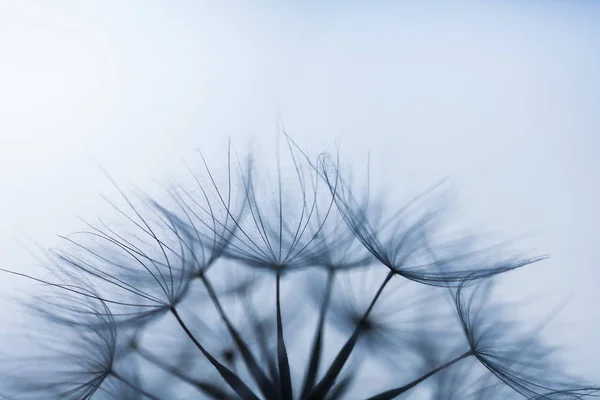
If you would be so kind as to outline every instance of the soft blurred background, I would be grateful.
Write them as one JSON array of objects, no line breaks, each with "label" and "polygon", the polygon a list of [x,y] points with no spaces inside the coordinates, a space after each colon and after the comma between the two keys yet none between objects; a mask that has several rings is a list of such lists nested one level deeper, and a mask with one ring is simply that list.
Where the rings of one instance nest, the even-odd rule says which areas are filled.
[{"label": "soft blurred background", "polygon": [[[533,251],[551,254],[552,259],[516,276],[505,296],[534,297],[539,306],[530,317],[539,317],[568,300],[549,328],[549,340],[566,346],[571,370],[600,382],[600,295],[596,251],[600,228],[600,162],[596,159],[600,151],[600,3],[593,1],[322,2],[112,1],[0,1],[0,6],[0,248],[4,269],[25,270],[33,259],[20,243],[28,236],[45,248],[56,243],[56,234],[65,234],[81,226],[78,216],[89,218],[111,211],[99,194],[114,195],[115,191],[102,169],[125,187],[156,193],[169,177],[185,171],[183,160],[199,166],[195,151],[200,148],[215,165],[225,162],[229,137],[240,150],[251,144],[260,156],[273,157],[269,149],[282,125],[298,144],[313,152],[340,149],[345,163],[363,168],[369,151],[372,174],[384,183],[391,196],[414,193],[448,176],[458,190],[460,213],[486,231],[512,237],[525,234]],[[0,288],[6,293],[20,288],[18,279],[0,275]],[[2,324],[18,318],[8,305],[0,308]]]}]

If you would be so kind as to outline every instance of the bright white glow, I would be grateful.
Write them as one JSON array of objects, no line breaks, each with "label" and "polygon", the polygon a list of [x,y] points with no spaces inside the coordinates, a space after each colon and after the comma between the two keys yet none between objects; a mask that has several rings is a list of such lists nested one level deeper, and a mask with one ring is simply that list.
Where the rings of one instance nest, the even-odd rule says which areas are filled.
[{"label": "bright white glow", "polygon": [[2,61],[0,65],[0,125],[2,129],[0,137],[0,180],[5,186],[11,175],[26,173],[31,169],[44,173],[41,169],[54,170],[65,158],[70,157],[86,144],[85,138],[93,128],[89,123],[97,120],[106,110],[115,85],[114,64],[119,61],[99,34],[84,20],[68,18],[56,10],[43,10],[24,7],[4,16],[0,24],[0,45]]}]

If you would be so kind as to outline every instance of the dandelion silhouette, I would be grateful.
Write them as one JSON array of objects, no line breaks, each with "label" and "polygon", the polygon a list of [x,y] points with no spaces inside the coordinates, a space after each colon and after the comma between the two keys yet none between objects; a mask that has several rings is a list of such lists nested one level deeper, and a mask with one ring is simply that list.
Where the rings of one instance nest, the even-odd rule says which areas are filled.
[{"label": "dandelion silhouette", "polygon": [[380,198],[373,198],[369,187],[356,188],[338,160],[323,154],[311,157],[286,135],[287,168],[283,167],[279,150],[274,168],[263,170],[253,155],[242,161],[230,147],[223,181],[202,158],[201,172],[190,172],[194,185],[171,184],[166,202],[145,196],[132,198],[119,189],[125,207],[111,203],[122,220],[120,224],[85,223],[85,230],[63,237],[63,244],[48,254],[44,272],[34,275],[3,268],[2,272],[27,278],[38,287],[24,303],[23,323],[27,334],[5,338],[10,347],[1,358],[0,396],[7,399],[212,399],[275,400],[396,399],[415,393],[434,400],[473,399],[580,399],[600,396],[597,387],[567,375],[555,359],[555,350],[545,346],[537,330],[521,330],[508,309],[491,301],[495,277],[545,259],[514,254],[505,245],[483,246],[473,237],[446,237],[442,183],[395,210],[387,210]]}]

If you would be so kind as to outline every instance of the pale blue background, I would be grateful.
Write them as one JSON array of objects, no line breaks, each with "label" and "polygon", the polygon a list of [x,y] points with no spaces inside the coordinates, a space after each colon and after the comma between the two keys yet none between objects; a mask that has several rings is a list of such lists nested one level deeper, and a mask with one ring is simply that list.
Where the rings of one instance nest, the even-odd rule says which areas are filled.
[{"label": "pale blue background", "polygon": [[[597,248],[600,235],[600,160],[600,3],[594,1],[376,2],[325,2],[109,1],[18,1],[0,0],[0,250],[5,268],[24,269],[31,259],[15,241],[26,233],[47,247],[56,241],[55,233],[67,233],[81,225],[75,216],[93,217],[108,211],[98,193],[115,193],[97,165],[103,166],[126,187],[130,181],[143,190],[156,190],[155,182],[182,169],[182,159],[194,160],[194,149],[199,146],[216,162],[224,160],[228,135],[242,149],[250,139],[267,144],[275,137],[279,121],[298,142],[315,151],[341,144],[345,160],[363,160],[370,149],[374,172],[383,178],[392,193],[412,192],[448,175],[458,185],[465,212],[487,228],[511,235],[535,232],[533,249],[552,254],[552,261],[520,276],[509,293],[550,293],[548,304],[555,304],[570,293],[572,298],[551,330],[553,339],[567,345],[572,369],[600,382],[600,298]],[[20,284],[11,277],[0,277],[0,288],[11,289]],[[4,307],[0,317],[8,323],[16,316]]]}]

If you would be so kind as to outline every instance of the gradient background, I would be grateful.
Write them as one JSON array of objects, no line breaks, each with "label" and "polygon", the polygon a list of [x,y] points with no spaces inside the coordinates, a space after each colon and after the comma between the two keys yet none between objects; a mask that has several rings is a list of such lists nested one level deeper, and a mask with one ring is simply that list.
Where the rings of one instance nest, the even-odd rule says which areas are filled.
[{"label": "gradient background", "polygon": [[[76,216],[91,218],[110,211],[98,194],[115,194],[100,165],[125,187],[134,186],[155,193],[165,178],[183,171],[183,159],[197,161],[194,150],[200,148],[215,162],[224,162],[229,136],[240,149],[253,140],[257,149],[268,149],[281,122],[298,143],[313,151],[332,150],[340,143],[345,161],[357,159],[360,167],[370,150],[374,173],[392,193],[413,193],[447,176],[459,187],[461,210],[485,230],[512,236],[533,232],[532,249],[553,255],[551,260],[519,275],[505,295],[535,294],[550,306],[570,299],[549,330],[550,340],[566,345],[572,370],[600,382],[600,296],[596,249],[600,232],[600,137],[600,3],[595,1],[357,2],[77,1],[0,1],[0,251],[5,268],[24,270],[33,260],[18,242],[27,234],[46,248],[56,242],[56,233],[68,233],[81,225]],[[0,289],[7,293],[21,285],[14,277],[0,276]],[[8,324],[16,317],[2,299],[1,322]]]}]

